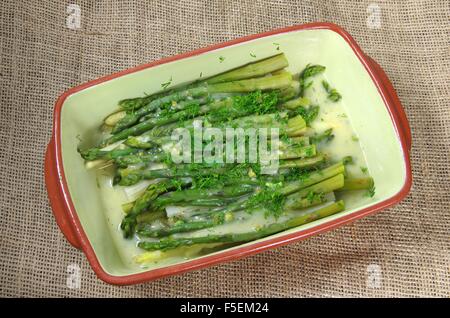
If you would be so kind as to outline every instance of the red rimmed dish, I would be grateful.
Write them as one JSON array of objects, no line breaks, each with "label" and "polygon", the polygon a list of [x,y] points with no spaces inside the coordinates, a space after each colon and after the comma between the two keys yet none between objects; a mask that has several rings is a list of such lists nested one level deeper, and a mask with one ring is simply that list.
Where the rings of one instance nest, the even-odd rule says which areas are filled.
[{"label": "red rimmed dish", "polygon": [[[312,236],[330,230],[398,203],[408,194],[412,181],[409,153],[411,146],[411,133],[407,119],[393,86],[380,66],[363,52],[352,37],[339,26],[328,23],[311,23],[249,36],[160,60],[98,79],[68,90],[59,97],[55,105],[53,134],[48,146],[45,159],[45,180],[51,205],[57,224],[69,242],[75,247],[83,251],[98,277],[108,283],[123,285],[139,283],[232,260]],[[84,168],[83,162],[76,151],[79,136],[90,136],[103,118],[112,111],[119,100],[132,96],[141,96],[143,91],[154,92],[161,89],[161,82],[171,77],[174,85],[195,80],[199,75],[196,70],[203,69],[202,75],[206,77],[251,61],[255,51],[269,56],[283,51],[290,62],[290,69],[297,71],[309,62],[326,65],[328,77],[346,99],[345,110],[359,139],[369,169],[377,187],[377,194],[373,199],[351,202],[344,212],[271,236],[207,255],[171,264],[164,264],[145,269],[129,266],[124,260],[108,225],[104,195],[97,188],[95,175]]]}]

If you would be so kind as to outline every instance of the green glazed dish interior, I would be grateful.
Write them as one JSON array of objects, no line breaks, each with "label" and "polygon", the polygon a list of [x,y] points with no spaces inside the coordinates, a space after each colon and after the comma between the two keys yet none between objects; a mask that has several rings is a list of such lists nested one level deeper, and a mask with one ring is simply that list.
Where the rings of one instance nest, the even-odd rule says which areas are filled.
[{"label": "green glazed dish interior", "polygon": [[[389,114],[377,89],[367,72],[347,42],[338,34],[330,30],[299,30],[258,39],[150,68],[120,77],[86,89],[69,96],[65,101],[61,113],[61,138],[63,166],[69,190],[77,215],[103,269],[111,275],[118,276],[128,275],[152,269],[144,269],[131,265],[121,254],[108,224],[104,193],[99,190],[95,172],[86,170],[83,161],[77,152],[80,141],[88,147],[98,138],[98,126],[105,116],[115,110],[119,100],[161,90],[161,84],[172,78],[173,85],[193,81],[201,77],[207,77],[255,60],[250,54],[256,54],[258,59],[284,52],[290,64],[288,69],[294,73],[298,72],[309,63],[327,65],[326,77],[337,87],[345,99],[344,108],[354,130],[358,136],[370,173],[376,183],[376,194],[374,198],[362,198],[346,201],[346,211],[270,237],[271,238],[309,228],[352,213],[385,200],[397,194],[405,183],[406,175],[403,151]],[[153,269],[164,265],[155,265]]]}]

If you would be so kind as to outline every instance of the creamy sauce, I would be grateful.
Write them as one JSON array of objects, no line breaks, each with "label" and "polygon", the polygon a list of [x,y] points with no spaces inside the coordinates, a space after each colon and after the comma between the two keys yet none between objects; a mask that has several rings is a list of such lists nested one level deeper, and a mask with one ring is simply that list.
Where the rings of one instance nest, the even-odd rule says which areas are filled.
[{"label": "creamy sauce", "polygon": [[137,266],[133,259],[134,256],[143,252],[136,245],[136,240],[129,240],[124,238],[120,229],[120,224],[124,216],[124,213],[122,209],[122,204],[128,202],[128,199],[122,187],[117,186],[115,187],[112,186],[112,178],[110,175],[102,174],[98,174],[97,179],[102,195],[101,196],[103,200],[105,214],[110,230],[112,238],[119,254],[124,264],[130,267],[135,267]]},{"label": "creamy sauce", "polygon": [[346,156],[352,156],[354,163],[346,166],[347,173],[351,176],[355,177],[364,175],[360,167],[366,167],[365,159],[359,143],[359,139],[353,130],[349,119],[344,109],[345,96],[337,102],[330,101],[321,83],[326,78],[322,75],[317,75],[312,86],[306,90],[305,96],[310,100],[312,105],[320,105],[320,111],[316,120],[311,123],[312,128],[319,134],[332,127],[334,137],[332,141],[325,143],[323,142],[319,144],[318,149],[329,156],[331,160],[336,161],[340,160]]},{"label": "creamy sauce", "polygon": [[[339,102],[330,101],[321,83],[325,78],[322,74],[314,78],[314,84],[306,90],[305,96],[310,100],[312,105],[319,105],[321,109],[318,116],[311,126],[317,133],[321,133],[328,129],[332,128],[334,137],[330,142],[323,142],[318,145],[318,150],[328,156],[333,161],[337,161],[347,156],[351,156],[354,164],[346,165],[348,176],[357,177],[366,176],[363,171],[366,166],[366,162],[358,140],[358,137],[352,129],[350,121],[345,112],[345,95]],[[124,215],[121,205],[129,201],[128,197],[122,187],[112,187],[112,177],[103,173],[98,175],[98,183],[102,192],[106,214],[114,242],[123,261],[126,265],[134,268],[139,267],[143,268],[148,267],[162,266],[179,262],[199,255],[217,246],[211,244],[195,248],[183,248],[170,252],[154,252],[146,254],[158,260],[150,261],[143,265],[137,265],[133,258],[138,255],[145,255],[145,252],[137,247],[137,238],[128,240],[124,239],[120,228],[120,224]],[[244,212],[236,213],[235,221],[209,229],[200,230],[190,234],[186,233],[175,234],[174,237],[204,236],[209,234],[240,233],[251,231],[275,221],[272,217],[265,218],[262,212],[257,212],[250,214]],[[353,191],[338,195],[338,199],[343,198],[348,207],[369,199],[364,198],[362,191]],[[294,215],[324,206],[332,202],[327,202],[319,206],[301,210],[293,213]],[[277,221],[282,221],[294,216],[290,213],[289,217],[283,214]],[[334,88],[331,82],[330,86]]]}]

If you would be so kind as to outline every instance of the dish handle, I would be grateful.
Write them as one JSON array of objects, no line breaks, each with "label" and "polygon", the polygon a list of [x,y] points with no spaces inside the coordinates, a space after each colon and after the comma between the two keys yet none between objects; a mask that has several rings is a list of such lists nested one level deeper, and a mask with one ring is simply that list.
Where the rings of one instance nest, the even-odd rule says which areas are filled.
[{"label": "dish handle", "polygon": [[80,250],[81,246],[78,237],[74,228],[69,219],[67,209],[64,203],[65,201],[59,182],[60,178],[57,171],[55,159],[54,146],[53,138],[48,144],[45,157],[45,168],[44,170],[46,186],[50,204],[52,210],[57,224],[61,231],[72,246]]},{"label": "dish handle", "polygon": [[370,57],[366,55],[366,58],[369,63],[372,70],[381,81],[380,84],[382,85],[381,89],[384,91],[384,95],[389,100],[387,101],[392,107],[392,116],[394,116],[402,135],[404,136],[404,140],[406,144],[408,151],[412,150],[411,149],[412,139],[410,126],[405,112],[402,106],[398,96],[391,82],[384,71],[378,63]]}]

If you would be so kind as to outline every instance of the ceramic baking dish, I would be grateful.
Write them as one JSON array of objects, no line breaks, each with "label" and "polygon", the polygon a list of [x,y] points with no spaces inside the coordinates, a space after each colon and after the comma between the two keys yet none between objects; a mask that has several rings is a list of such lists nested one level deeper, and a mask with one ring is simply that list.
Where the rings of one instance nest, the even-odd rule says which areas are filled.
[{"label": "ceramic baking dish", "polygon": [[[45,161],[45,180],[51,205],[56,221],[66,238],[74,247],[83,250],[93,269],[100,279],[113,284],[134,284],[231,260],[306,238],[334,228],[389,207],[403,199],[409,191],[412,180],[409,156],[411,144],[411,134],[407,119],[393,87],[386,75],[377,63],[363,53],[352,37],[340,27],[330,23],[313,23],[286,28],[249,36],[160,60],[95,80],[71,89],[61,95],[55,104],[53,134],[47,149]],[[373,200],[347,204],[344,212],[274,235],[208,255],[166,266],[146,269],[138,269],[127,266],[118,253],[105,219],[103,199],[96,185],[95,175],[85,169],[82,160],[77,152],[78,136],[90,136],[104,117],[113,110],[119,100],[132,96],[140,96],[144,91],[150,93],[159,90],[163,81],[172,77],[174,85],[197,79],[201,68],[204,77],[210,76],[251,61],[250,52],[258,52],[258,57],[270,56],[281,51],[285,53],[290,64],[289,69],[296,73],[309,62],[327,66],[327,76],[345,97],[345,110],[359,139],[371,174],[376,184],[376,195]],[[218,62],[220,56],[226,57],[222,64]]]}]

